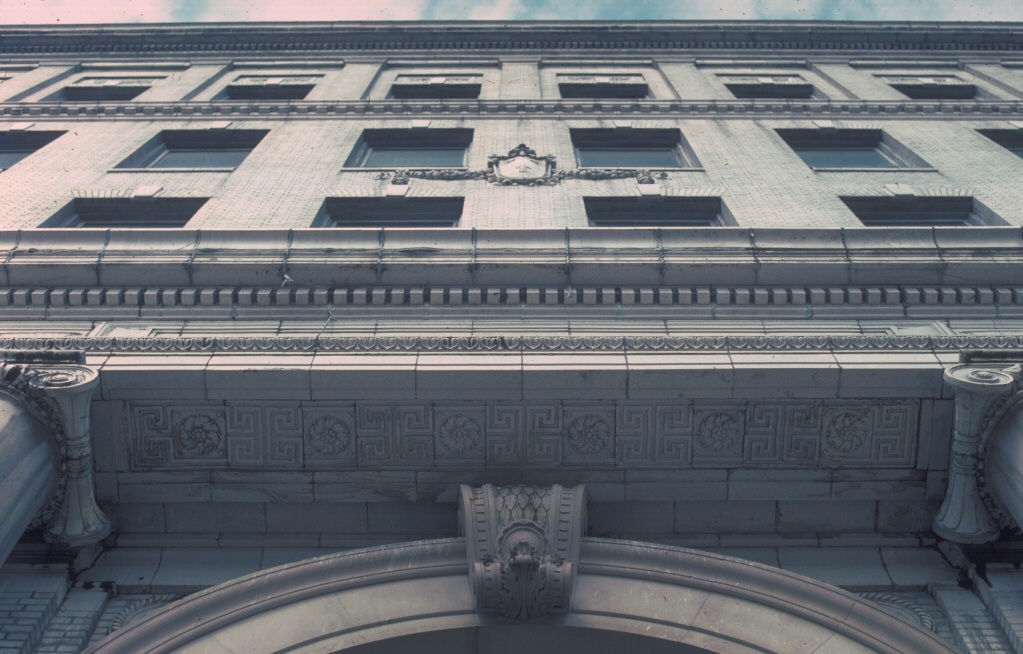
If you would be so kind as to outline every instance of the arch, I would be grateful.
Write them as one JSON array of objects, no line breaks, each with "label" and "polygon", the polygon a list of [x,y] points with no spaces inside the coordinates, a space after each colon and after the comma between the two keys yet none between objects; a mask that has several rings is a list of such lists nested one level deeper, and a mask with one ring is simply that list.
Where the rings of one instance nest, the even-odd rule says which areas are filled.
[{"label": "arch", "polygon": [[[246,576],[185,598],[114,634],[90,651],[96,654],[272,652],[365,654],[424,651],[432,645],[451,652],[505,652],[511,643],[532,643],[529,651],[584,651],[591,654],[614,650],[664,652],[783,652],[787,654],[845,652],[951,653],[955,651],[934,635],[833,586],[773,568],[710,553],[652,544],[591,538],[582,540],[578,575],[569,610],[524,623],[475,610],[467,573],[465,540],[456,538],[378,547],[315,558]],[[568,650],[556,646],[561,642],[573,644]]]}]

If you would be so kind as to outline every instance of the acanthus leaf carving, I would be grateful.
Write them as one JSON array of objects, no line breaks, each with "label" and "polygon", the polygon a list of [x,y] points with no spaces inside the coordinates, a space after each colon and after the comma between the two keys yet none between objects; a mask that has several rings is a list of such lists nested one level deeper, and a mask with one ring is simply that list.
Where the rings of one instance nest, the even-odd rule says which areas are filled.
[{"label": "acanthus leaf carving", "polygon": [[510,619],[528,620],[569,608],[581,538],[585,530],[585,487],[579,486],[568,488],[557,485],[547,488],[527,486],[497,487],[488,484],[477,489],[462,484],[460,490],[461,527],[467,538],[467,556],[477,610],[497,612]]}]

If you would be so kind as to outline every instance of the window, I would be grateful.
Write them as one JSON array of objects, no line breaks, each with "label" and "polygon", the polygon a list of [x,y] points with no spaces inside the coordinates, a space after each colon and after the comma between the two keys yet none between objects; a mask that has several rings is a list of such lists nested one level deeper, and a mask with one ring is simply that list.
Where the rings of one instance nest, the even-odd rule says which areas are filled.
[{"label": "window", "polygon": [[399,75],[392,86],[388,97],[398,99],[471,99],[479,97],[482,87],[482,75],[441,76],[415,75]]},{"label": "window", "polygon": [[688,168],[697,166],[695,157],[678,129],[574,129],[570,131],[579,167],[640,168]]},{"label": "window", "polygon": [[639,74],[619,75],[589,75],[559,74],[557,78],[561,98],[597,98],[642,99],[649,97],[649,88],[643,76]]},{"label": "window", "polygon": [[263,130],[251,130],[210,129],[206,130],[165,130],[116,167],[120,169],[180,169],[231,170],[239,165],[269,131]]},{"label": "window", "polygon": [[910,75],[898,75],[896,76],[881,76],[882,80],[898,91],[912,99],[921,100],[944,99],[971,99],[977,96],[977,90],[975,85],[952,75],[928,75],[924,76]]},{"label": "window", "polygon": [[865,226],[888,227],[989,225],[1006,224],[1000,218],[972,197],[952,196],[927,196],[905,195],[893,196],[842,197],[841,199]]},{"label": "window", "polygon": [[388,198],[375,197],[371,198],[327,198],[312,226],[317,227],[350,228],[372,228],[395,227],[413,228],[422,227],[452,227],[456,226],[462,214],[464,199],[460,197],[454,198]]},{"label": "window", "polygon": [[473,129],[366,129],[346,162],[344,167],[400,168],[461,167],[465,165],[466,150],[473,140]]},{"label": "window", "polygon": [[50,143],[64,133],[60,131],[38,131],[13,130],[9,131],[0,131],[0,170],[5,170],[11,167],[21,160]]},{"label": "window", "polygon": [[243,100],[303,100],[313,88],[320,77],[319,75],[291,75],[289,76],[240,76],[226,87],[218,99]]},{"label": "window", "polygon": [[140,197],[136,198],[76,198],[43,224],[43,228],[181,228],[207,202],[208,198],[189,198]]},{"label": "window", "polygon": [[873,170],[884,169],[929,168],[927,164],[878,129],[778,129],[777,133],[807,165],[816,170]]},{"label": "window", "polygon": [[720,225],[724,224],[722,217],[724,210],[720,197],[656,197],[652,198],[616,197],[583,197],[584,205],[590,225],[596,227],[694,227]]},{"label": "window", "polygon": [[1019,129],[999,130],[998,129],[984,130],[978,130],[980,134],[988,138],[1023,159],[1023,128]]},{"label": "window", "polygon": [[150,88],[154,84],[163,77],[84,77],[65,87],[54,97],[48,98],[54,100],[83,101],[126,101],[131,100]]},{"label": "window", "polygon": [[814,93],[814,86],[799,76],[799,75],[719,75],[725,85],[737,98],[746,99],[757,99],[811,98]]}]

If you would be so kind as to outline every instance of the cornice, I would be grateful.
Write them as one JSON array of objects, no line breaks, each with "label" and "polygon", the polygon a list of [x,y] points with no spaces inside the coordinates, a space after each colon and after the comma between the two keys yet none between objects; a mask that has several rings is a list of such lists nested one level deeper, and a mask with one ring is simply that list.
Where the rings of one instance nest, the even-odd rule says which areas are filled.
[{"label": "cornice", "polygon": [[317,353],[470,352],[483,353],[506,352],[723,352],[761,351],[772,352],[805,351],[924,351],[999,350],[1023,348],[1023,335],[982,336],[886,335],[852,336],[611,336],[511,336],[486,337],[429,337],[413,336],[391,337],[196,337],[132,338],[79,337],[57,338],[27,337],[0,337],[0,350],[79,351],[96,354],[129,353],[166,354],[207,353]]},{"label": "cornice", "polygon": [[88,119],[92,120],[138,118],[147,120],[240,119],[266,120],[279,118],[296,119],[404,117],[466,118],[480,119],[516,116],[589,119],[594,120],[609,117],[663,118],[677,116],[727,118],[816,118],[825,117],[887,120],[892,118],[997,120],[1023,113],[1023,100],[903,101],[829,100],[610,100],[598,101],[536,100],[331,101],[241,102],[17,103],[0,103],[0,117],[40,120]]},{"label": "cornice", "polygon": [[4,28],[0,35],[0,54],[206,53],[301,52],[415,51],[582,51],[718,50],[935,51],[1018,51],[1023,49],[1023,25],[1016,23],[856,23],[812,22],[649,22],[624,23],[596,22],[474,22],[324,23],[184,25],[22,26]]}]

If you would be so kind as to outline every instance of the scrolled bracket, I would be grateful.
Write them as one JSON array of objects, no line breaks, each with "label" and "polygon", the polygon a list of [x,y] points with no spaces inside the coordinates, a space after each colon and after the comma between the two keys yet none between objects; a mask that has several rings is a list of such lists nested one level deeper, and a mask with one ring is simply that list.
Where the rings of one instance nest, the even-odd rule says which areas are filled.
[{"label": "scrolled bracket", "polygon": [[460,524],[465,536],[469,571],[477,610],[496,612],[510,619],[527,620],[569,608],[573,583],[575,578],[581,537],[585,531],[586,513],[585,489],[583,485],[568,488],[557,485],[547,488],[528,486],[499,487],[488,485],[478,488],[461,485],[460,490]]},{"label": "scrolled bracket", "polygon": [[90,400],[99,380],[97,371],[84,365],[48,367],[26,371],[27,387],[35,394],[52,402],[59,424],[51,424],[51,429],[58,429],[63,463],[63,493],[55,510],[45,525],[44,535],[49,542],[71,547],[81,547],[99,542],[111,532],[110,520],[96,503],[90,423]]},{"label": "scrolled bracket", "polygon": [[965,364],[945,369],[944,381],[955,393],[956,402],[949,478],[943,503],[933,522],[934,533],[945,539],[961,544],[980,544],[996,540],[1001,528],[987,509],[978,485],[978,470],[980,463],[981,438],[989,409],[996,400],[1012,391],[1018,382],[1018,367],[1002,367]]}]

